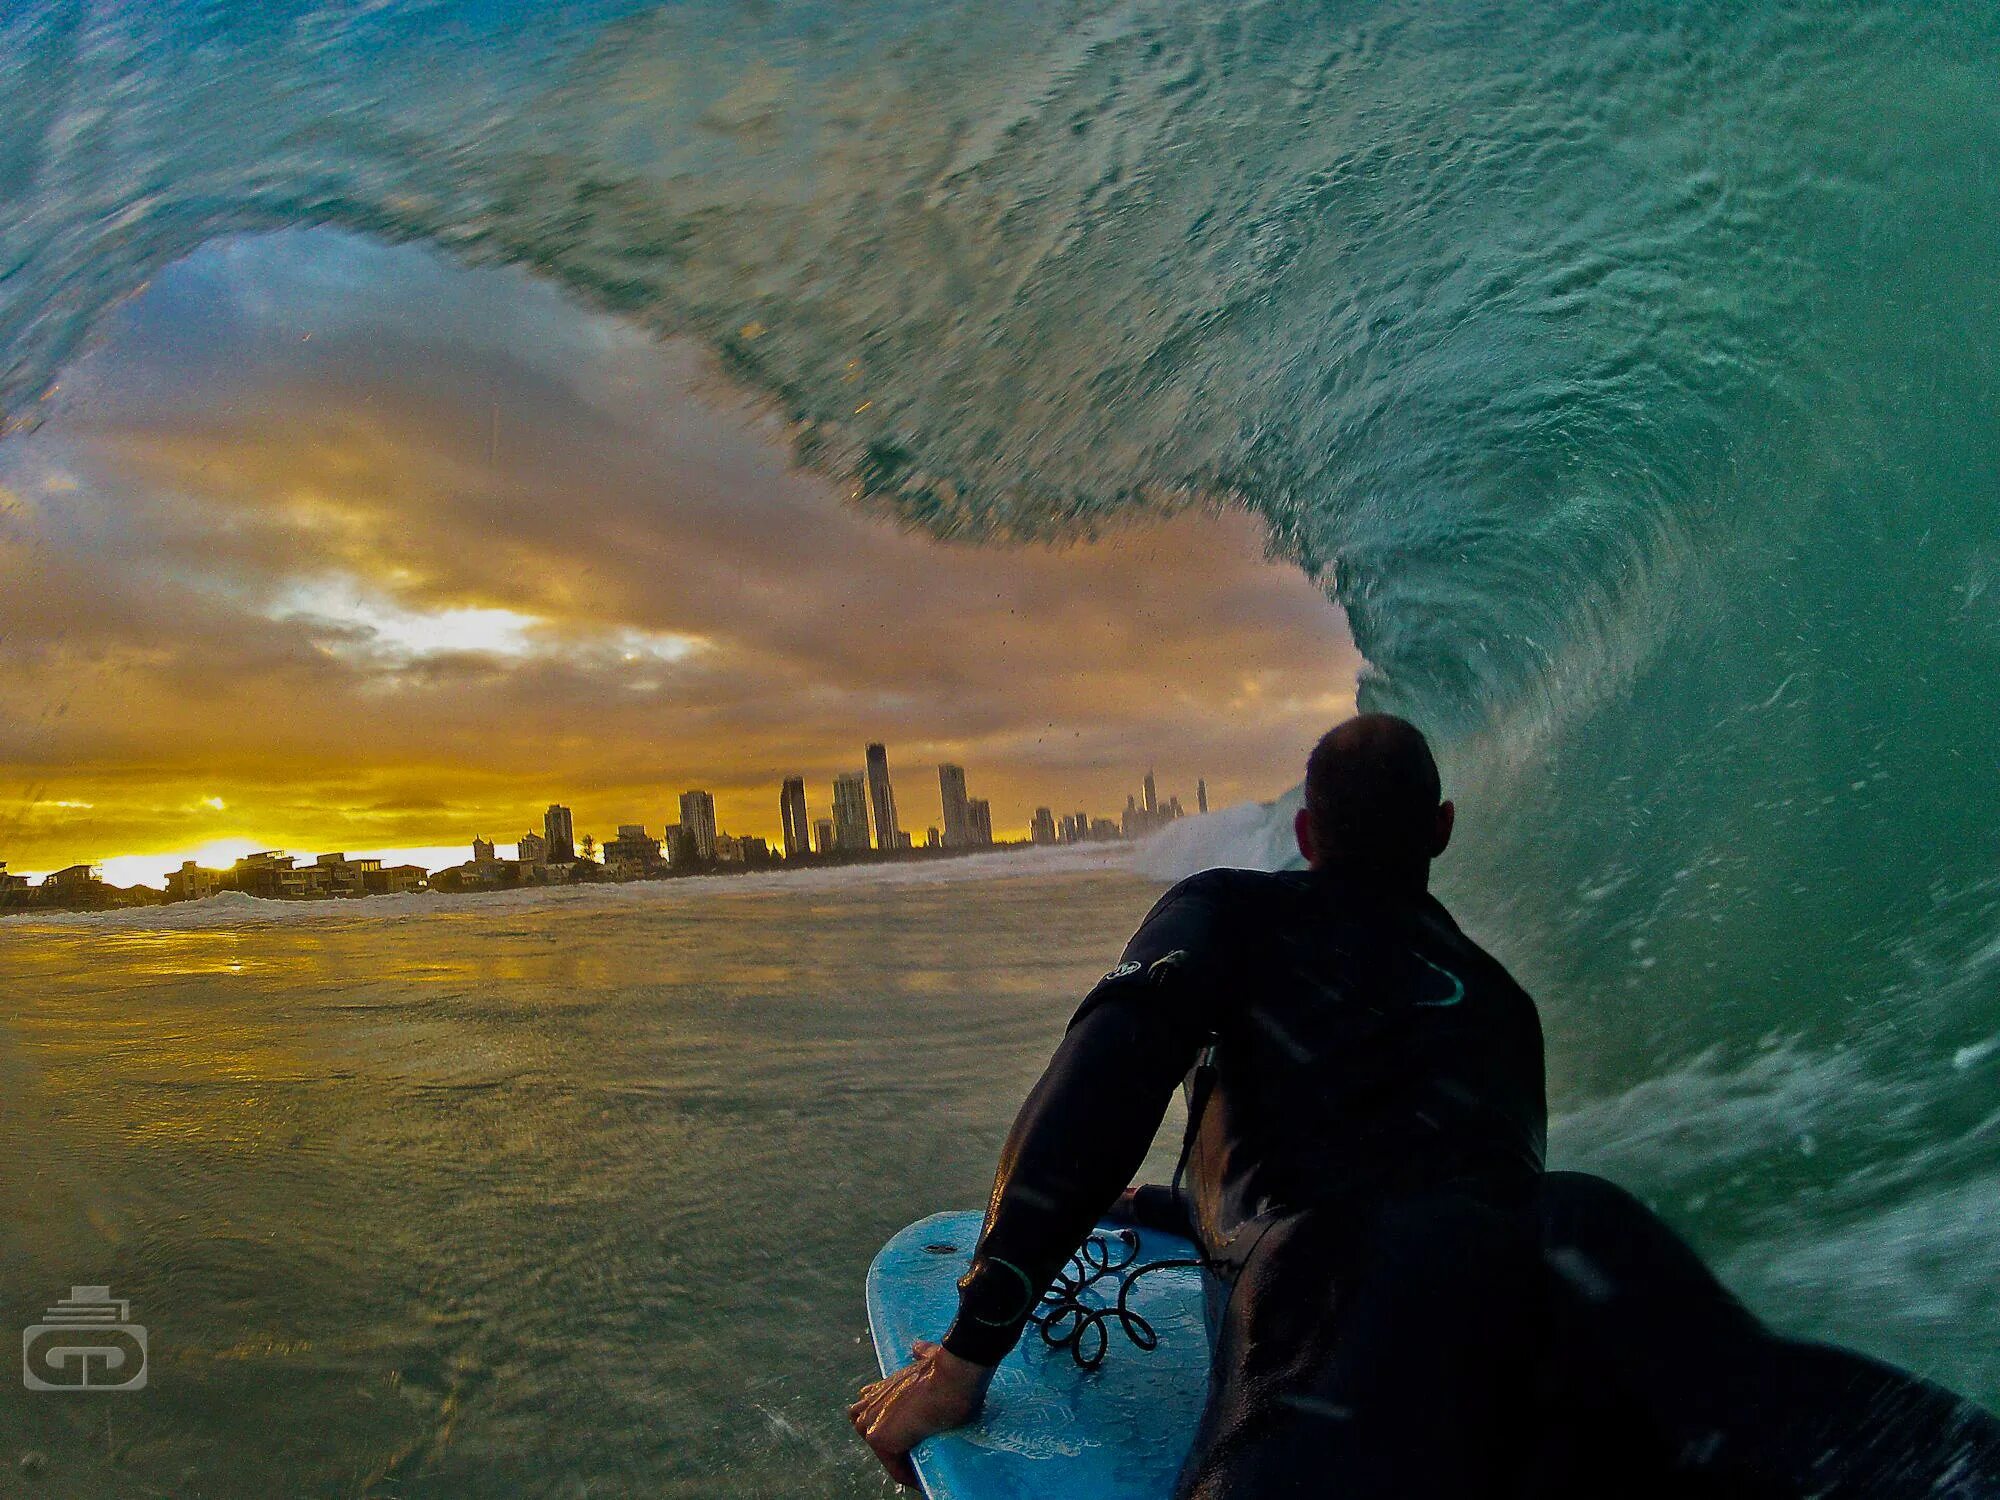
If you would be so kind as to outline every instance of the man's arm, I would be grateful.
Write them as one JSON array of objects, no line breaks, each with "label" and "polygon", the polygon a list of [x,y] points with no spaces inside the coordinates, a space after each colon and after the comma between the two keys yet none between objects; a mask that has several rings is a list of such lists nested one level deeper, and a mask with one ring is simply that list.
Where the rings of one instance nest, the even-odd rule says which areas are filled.
[{"label": "man's arm", "polygon": [[960,1287],[960,1311],[942,1342],[944,1350],[981,1366],[995,1365],[1015,1343],[1040,1294],[1141,1165],[1176,1086],[1190,1068],[1211,1030],[1216,904],[1200,883],[1184,882],[1158,904],[1124,951],[1123,961],[1085,997],[1047,1069],[1017,1116],[1002,1153],[977,1251]]},{"label": "man's arm", "polygon": [[1198,876],[1163,897],[1126,949],[1123,961],[1086,996],[1047,1070],[1017,1117],[1006,1143],[973,1264],[960,1283],[960,1311],[942,1346],[919,1342],[913,1364],[865,1388],[847,1413],[857,1431],[899,1484],[918,1484],[908,1453],[919,1441],[972,1420],[980,1408],[994,1367],[1013,1345],[1042,1290],[1142,1162],[1175,1085],[1191,1065],[1209,1031],[1216,921],[1213,900]]}]

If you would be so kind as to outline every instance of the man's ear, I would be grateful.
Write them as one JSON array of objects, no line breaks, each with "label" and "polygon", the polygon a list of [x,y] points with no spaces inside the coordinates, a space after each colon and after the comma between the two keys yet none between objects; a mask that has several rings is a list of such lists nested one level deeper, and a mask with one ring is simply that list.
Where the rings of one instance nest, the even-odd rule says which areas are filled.
[{"label": "man's ear", "polygon": [[1449,845],[1455,823],[1455,804],[1447,800],[1440,803],[1436,814],[1431,855],[1433,859],[1442,854]]},{"label": "man's ear", "polygon": [[1316,859],[1316,849],[1313,837],[1310,817],[1307,810],[1301,806],[1295,817],[1294,828],[1297,845],[1300,853],[1309,866]]}]

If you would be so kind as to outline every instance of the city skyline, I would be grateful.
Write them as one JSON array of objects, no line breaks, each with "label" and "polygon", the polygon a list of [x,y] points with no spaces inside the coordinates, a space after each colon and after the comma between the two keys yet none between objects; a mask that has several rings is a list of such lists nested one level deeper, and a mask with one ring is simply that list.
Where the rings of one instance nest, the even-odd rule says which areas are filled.
[{"label": "city skyline", "polygon": [[[294,858],[436,872],[459,865],[469,847],[473,862],[500,860],[555,864],[593,860],[586,846],[598,844],[597,863],[614,863],[620,846],[635,850],[646,843],[665,862],[660,844],[686,838],[688,855],[706,865],[717,864],[718,845],[732,839],[750,841],[789,861],[829,855],[921,851],[928,841],[899,826],[885,745],[872,741],[865,747],[863,771],[835,773],[826,795],[827,817],[816,816],[805,775],[786,776],[778,782],[779,836],[727,827],[709,790],[693,787],[671,796],[677,810],[672,821],[661,811],[661,838],[652,838],[650,822],[618,823],[616,838],[597,841],[587,828],[580,834],[573,807],[556,801],[545,807],[540,823],[511,841],[473,832],[465,842]],[[949,762],[937,764],[940,819],[925,830],[932,848],[958,850],[1141,837],[1165,824],[1163,802],[1160,821],[1133,822],[1135,804],[1154,818],[1156,774],[1149,766],[1136,793],[1128,793],[1123,818],[1055,812],[1052,803],[1032,807],[1018,828],[993,825],[989,799],[969,796],[965,768]],[[8,861],[0,857],[0,888],[98,870],[107,886],[173,888],[173,878],[196,868],[210,873],[285,853],[288,847],[274,844],[228,852],[216,849],[161,858],[156,878],[132,878],[130,870],[105,872],[116,861],[88,860],[8,874]],[[890,828],[901,835],[900,843],[883,843],[881,820],[866,767],[881,766]],[[795,847],[786,840],[795,826],[806,841]],[[1174,819],[1183,815],[1177,795],[1169,801]],[[1195,780],[1206,812],[1206,779]],[[848,843],[833,841],[842,826],[848,828]],[[842,791],[848,793],[843,825]]]}]

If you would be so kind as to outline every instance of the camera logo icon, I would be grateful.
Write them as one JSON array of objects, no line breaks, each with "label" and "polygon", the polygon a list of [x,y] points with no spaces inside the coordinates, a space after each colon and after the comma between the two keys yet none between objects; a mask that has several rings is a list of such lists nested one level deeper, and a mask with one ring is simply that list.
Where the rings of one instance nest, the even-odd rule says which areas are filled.
[{"label": "camera logo icon", "polygon": [[72,1286],[69,1296],[47,1310],[42,1321],[23,1330],[23,1382],[28,1390],[56,1392],[137,1391],[147,1385],[147,1329],[130,1321],[130,1300],[112,1298],[107,1286]]}]

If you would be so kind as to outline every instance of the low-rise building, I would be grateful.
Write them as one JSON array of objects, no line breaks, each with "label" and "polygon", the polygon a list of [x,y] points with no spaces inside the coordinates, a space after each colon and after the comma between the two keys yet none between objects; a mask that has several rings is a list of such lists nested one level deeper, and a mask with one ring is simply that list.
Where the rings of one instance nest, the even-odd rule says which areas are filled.
[{"label": "low-rise building", "polygon": [[324,871],[325,890],[318,893],[344,897],[357,897],[367,894],[366,875],[372,871],[379,871],[382,862],[378,859],[366,858],[350,860],[343,852],[319,855],[315,861],[315,869]]},{"label": "low-rise building", "polygon": [[27,876],[8,874],[6,861],[0,861],[0,907],[25,904],[30,898],[31,882]]},{"label": "low-rise building", "polygon": [[423,890],[427,887],[428,873],[422,866],[406,864],[379,868],[366,873],[366,887],[369,894],[397,894]]},{"label": "low-rise building", "polygon": [[35,892],[38,901],[69,906],[100,904],[109,893],[97,866],[80,863],[46,875]]},{"label": "low-rise building", "polygon": [[222,872],[198,866],[193,860],[186,860],[178,871],[169,872],[166,878],[166,897],[168,901],[200,900],[216,894],[222,887]]},{"label": "low-rise building", "polygon": [[641,878],[655,872],[655,868],[664,864],[661,841],[649,837],[642,825],[620,825],[617,838],[606,841],[602,848],[605,870],[615,878],[626,879]]}]

